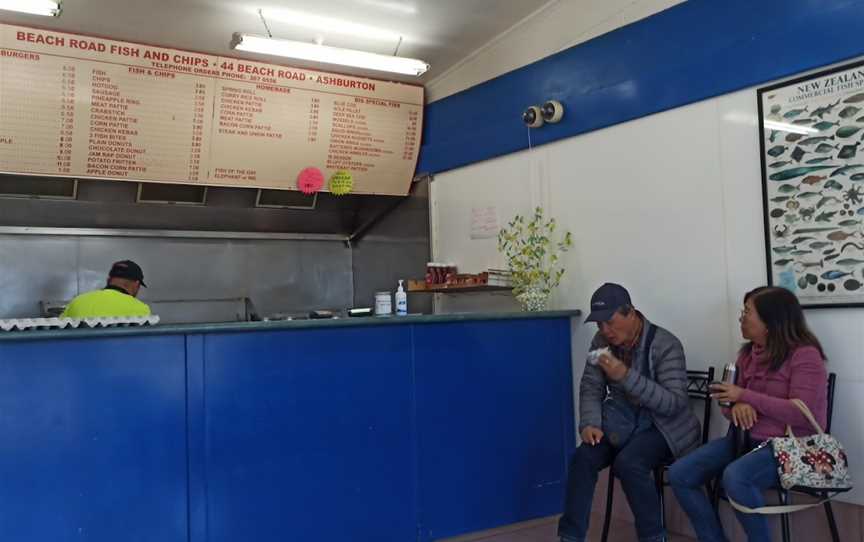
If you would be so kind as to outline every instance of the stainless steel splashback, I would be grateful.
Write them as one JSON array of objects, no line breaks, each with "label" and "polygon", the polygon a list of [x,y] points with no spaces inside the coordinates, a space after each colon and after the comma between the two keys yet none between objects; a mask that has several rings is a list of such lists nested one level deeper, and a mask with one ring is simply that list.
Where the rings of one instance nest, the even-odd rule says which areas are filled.
[{"label": "stainless steel splashback", "polygon": [[238,300],[247,297],[252,299],[260,313],[297,312],[323,308],[343,308],[353,304],[352,253],[344,244],[336,241],[199,239],[72,236],[10,235],[0,235],[0,318],[30,317],[40,315],[39,301],[66,301],[80,293],[102,287],[112,262],[122,259],[133,259],[142,266],[149,287],[142,290],[141,299],[150,304],[164,323],[236,321],[244,309]]},{"label": "stainless steel splashback", "polygon": [[[66,302],[79,293],[103,286],[112,261],[131,258],[143,267],[148,287],[140,295],[166,323],[234,321],[245,316],[244,296],[251,299],[260,315],[372,305],[375,290],[396,288],[396,279],[422,277],[429,252],[428,217],[428,182],[415,183],[408,198],[320,194],[315,210],[255,208],[255,190],[212,188],[203,207],[136,203],[136,184],[101,181],[80,181],[76,200],[53,200],[0,197],[0,318],[30,317],[40,315],[40,301]],[[430,312],[432,300],[419,295],[409,307],[411,311]],[[349,248],[343,241],[366,224],[374,224]],[[377,220],[396,204],[394,211]],[[10,179],[0,175],[0,184]]]}]

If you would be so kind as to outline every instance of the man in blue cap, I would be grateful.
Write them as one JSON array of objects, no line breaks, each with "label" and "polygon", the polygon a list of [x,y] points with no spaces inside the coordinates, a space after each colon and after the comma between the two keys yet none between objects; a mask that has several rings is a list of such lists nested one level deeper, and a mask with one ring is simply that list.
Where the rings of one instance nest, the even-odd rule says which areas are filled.
[{"label": "man in blue cap", "polygon": [[580,385],[579,429],[582,442],[570,460],[564,513],[559,522],[559,532],[562,542],[585,542],[598,472],[611,465],[613,472],[620,481],[634,515],[638,541],[643,542],[662,542],[667,538],[661,519],[660,501],[652,475],[654,468],[686,453],[698,445],[701,425],[689,406],[685,357],[681,343],[672,333],[652,323],[634,308],[628,291],[619,284],[605,283],[591,295],[591,312],[585,322],[596,322],[598,329],[591,343],[591,352],[600,351],[597,355],[589,355]]}]

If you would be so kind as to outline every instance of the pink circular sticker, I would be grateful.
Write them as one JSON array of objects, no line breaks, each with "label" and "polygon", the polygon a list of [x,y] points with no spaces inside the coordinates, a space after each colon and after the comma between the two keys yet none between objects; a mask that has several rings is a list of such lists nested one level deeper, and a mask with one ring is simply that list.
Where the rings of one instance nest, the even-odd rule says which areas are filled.
[{"label": "pink circular sticker", "polygon": [[307,167],[298,174],[297,181],[297,186],[299,190],[305,194],[310,195],[316,193],[323,187],[324,181],[324,175],[318,168],[312,167]]}]

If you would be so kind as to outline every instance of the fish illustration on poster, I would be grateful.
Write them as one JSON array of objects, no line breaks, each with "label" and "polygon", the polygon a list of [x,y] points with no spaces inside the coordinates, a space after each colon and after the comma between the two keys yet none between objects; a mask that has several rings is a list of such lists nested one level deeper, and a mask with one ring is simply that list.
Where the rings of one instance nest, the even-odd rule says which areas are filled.
[{"label": "fish illustration on poster", "polygon": [[766,251],[769,283],[792,290],[806,307],[864,306],[864,113],[864,62],[857,62],[758,89],[757,94],[760,122],[760,145]]}]

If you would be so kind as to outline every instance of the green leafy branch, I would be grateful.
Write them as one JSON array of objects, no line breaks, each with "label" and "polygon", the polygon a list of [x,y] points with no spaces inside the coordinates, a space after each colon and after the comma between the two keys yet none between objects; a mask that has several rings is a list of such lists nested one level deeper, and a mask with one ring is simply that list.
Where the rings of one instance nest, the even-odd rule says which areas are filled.
[{"label": "green leafy branch", "polygon": [[514,294],[518,295],[524,292],[530,287],[539,288],[545,295],[549,295],[554,288],[558,286],[565,271],[561,264],[561,255],[572,247],[572,234],[567,230],[559,240],[553,240],[557,225],[554,217],[545,221],[542,207],[537,207],[529,221],[521,215],[517,215],[498,233],[498,249],[505,257],[512,276]]}]

